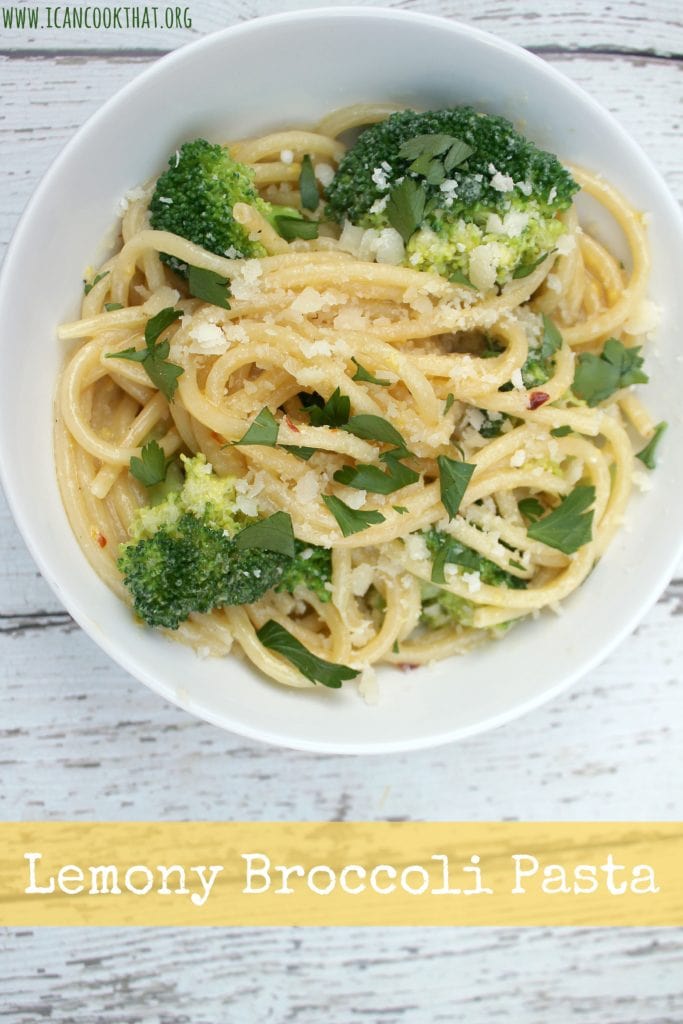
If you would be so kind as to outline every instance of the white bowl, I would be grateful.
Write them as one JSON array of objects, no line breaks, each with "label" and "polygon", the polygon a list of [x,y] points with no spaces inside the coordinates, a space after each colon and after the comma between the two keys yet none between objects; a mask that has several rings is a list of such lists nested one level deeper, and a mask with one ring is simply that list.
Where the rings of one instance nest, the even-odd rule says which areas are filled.
[{"label": "white bowl", "polygon": [[[276,744],[323,752],[376,753],[433,746],[498,725],[547,700],[599,662],[635,625],[666,584],[681,546],[683,446],[678,439],[683,368],[676,358],[678,329],[683,321],[683,293],[678,280],[683,261],[683,234],[680,213],[651,163],[614,120],[583,91],[539,59],[513,45],[460,24],[426,16],[370,7],[302,11],[248,22],[203,39],[164,58],[122,90],[79,130],[45,177],[24,214],[7,255],[0,285],[0,321],[4,329],[0,353],[0,432],[2,477],[15,518],[42,573],[79,624],[121,666],[169,700],[226,729]],[[159,170],[178,143],[195,136],[236,137],[291,124],[310,122],[335,107],[373,98],[430,108],[468,103],[519,122],[531,138],[567,159],[602,172],[638,206],[650,211],[654,265],[651,294],[664,310],[656,355],[646,360],[652,381],[646,397],[657,418],[671,423],[651,492],[631,500],[627,524],[588,581],[564,606],[565,614],[521,624],[502,641],[472,654],[406,674],[390,669],[380,675],[380,704],[367,706],[351,684],[341,691],[294,691],[265,680],[238,658],[200,660],[192,651],[134,624],[130,612],[93,573],[74,538],[59,498],[52,451],[52,402],[64,350],[55,340],[55,325],[77,315],[82,270],[102,257],[102,240],[111,228],[120,195]]]}]

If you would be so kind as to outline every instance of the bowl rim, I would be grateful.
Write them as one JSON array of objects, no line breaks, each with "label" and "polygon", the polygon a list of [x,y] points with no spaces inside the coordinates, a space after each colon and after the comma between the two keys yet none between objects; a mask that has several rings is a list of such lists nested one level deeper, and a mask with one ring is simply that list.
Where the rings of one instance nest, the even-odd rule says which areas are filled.
[{"label": "bowl rim", "polygon": [[[683,530],[679,535],[677,545],[632,613],[624,619],[608,640],[575,668],[561,673],[556,683],[504,711],[488,715],[469,725],[455,726],[411,740],[344,742],[293,737],[273,729],[253,727],[217,711],[188,695],[181,698],[173,686],[139,664],[136,657],[108,638],[97,626],[69,581],[65,587],[52,573],[48,550],[21,511],[20,485],[14,480],[5,448],[4,437],[0,434],[0,481],[14,520],[35,563],[62,605],[90,638],[123,670],[178,707],[229,732],[280,747],[324,754],[386,754],[426,749],[450,743],[499,727],[548,702],[591,671],[616,649],[655,603],[666,586],[683,551]],[[14,227],[0,270],[0,311],[6,304],[16,254],[35,207],[49,187],[52,178],[70,158],[71,152],[116,107],[164,70],[211,46],[219,45],[223,39],[267,31],[271,26],[337,17],[419,23],[478,40],[499,49],[554,80],[608,123],[657,184],[662,199],[668,207],[677,232],[683,237],[683,215],[662,176],[641,147],[611,113],[579,85],[536,54],[515,43],[455,19],[425,13],[372,6],[343,5],[308,8],[257,17],[204,35],[161,56],[107,99],[76,129],[42,176]]]}]

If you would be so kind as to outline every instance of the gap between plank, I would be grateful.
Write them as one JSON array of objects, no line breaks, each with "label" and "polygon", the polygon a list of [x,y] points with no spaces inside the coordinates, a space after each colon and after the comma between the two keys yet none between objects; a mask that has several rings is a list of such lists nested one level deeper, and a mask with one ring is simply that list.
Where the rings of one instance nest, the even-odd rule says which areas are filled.
[{"label": "gap between plank", "polygon": [[[125,59],[132,60],[159,59],[179,48],[170,49],[156,48],[125,48],[121,50],[97,48],[35,48],[31,49],[15,48],[0,49],[0,58],[11,60],[50,60],[59,58],[108,61]],[[592,46],[562,47],[550,44],[541,44],[524,47],[530,52],[543,57],[567,58],[604,59],[616,57],[628,60],[641,60],[655,62],[683,63],[683,52],[660,53],[650,49],[614,47],[600,45]]]}]

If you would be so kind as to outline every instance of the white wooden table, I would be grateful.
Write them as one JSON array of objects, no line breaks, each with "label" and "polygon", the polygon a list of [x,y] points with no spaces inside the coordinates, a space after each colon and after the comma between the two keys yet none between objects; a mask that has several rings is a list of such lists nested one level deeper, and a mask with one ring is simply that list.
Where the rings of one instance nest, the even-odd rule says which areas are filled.
[{"label": "white wooden table", "polygon": [[[0,681],[2,705],[0,819],[59,819],[675,819],[683,816],[683,569],[641,626],[602,667],[553,703],[500,730],[436,751],[368,760],[325,757],[275,750],[228,735],[168,705],[118,668],[73,624],[39,576],[4,505],[0,509]],[[683,938],[679,931],[629,930],[102,930],[11,931],[0,938],[0,1022],[76,1022],[80,1024],[296,1024],[429,1024],[433,1022],[556,1024],[578,1020],[593,1024],[679,1024],[683,1019]],[[588,90],[620,119],[652,157],[679,198],[683,195],[680,135],[683,30],[678,0],[623,0],[607,6],[594,0],[459,3],[455,0],[395,1],[395,6],[446,14],[530,47]],[[0,31],[0,244],[3,248],[39,177],[74,130],[108,97],[165,51],[241,19],[301,5],[280,0],[190,0],[193,30],[136,32]]]}]

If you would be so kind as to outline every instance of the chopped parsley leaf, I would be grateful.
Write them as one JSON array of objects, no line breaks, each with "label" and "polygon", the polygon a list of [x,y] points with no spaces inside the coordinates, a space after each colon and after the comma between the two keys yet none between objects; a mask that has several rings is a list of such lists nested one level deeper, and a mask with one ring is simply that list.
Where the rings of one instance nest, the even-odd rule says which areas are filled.
[{"label": "chopped parsley leaf", "polygon": [[315,404],[306,407],[310,420],[311,425],[318,427],[327,426],[334,428],[342,427],[348,422],[350,414],[350,401],[349,397],[341,394],[340,389],[336,388],[332,395],[321,407]]},{"label": "chopped parsley leaf", "polygon": [[297,668],[301,674],[314,683],[320,683],[330,688],[340,688],[343,681],[355,678],[359,672],[346,666],[332,663],[318,657],[311,652],[287,630],[271,618],[257,631],[256,635],[263,646],[279,654]]},{"label": "chopped parsley leaf", "polygon": [[545,508],[536,498],[528,497],[519,501],[518,506],[519,510],[523,516],[531,522],[533,522],[541,518],[545,512]]},{"label": "chopped parsley leaf", "polygon": [[334,473],[334,480],[347,486],[380,494],[389,494],[419,480],[419,474],[406,466],[395,457],[384,460],[389,472],[384,472],[376,466],[364,464],[359,464],[354,467],[346,466]]},{"label": "chopped parsley leaf", "polygon": [[281,553],[291,558],[295,558],[295,541],[291,517],[287,512],[279,511],[268,517],[257,521],[247,526],[238,533],[235,538],[235,547],[239,550],[258,548]]},{"label": "chopped parsley leaf", "polygon": [[235,445],[257,445],[274,447],[277,442],[279,428],[274,416],[266,406],[260,412],[246,432],[240,439],[234,442]]},{"label": "chopped parsley leaf", "polygon": [[366,511],[352,509],[340,499],[334,496],[323,495],[323,501],[336,520],[344,537],[349,536],[365,529],[370,526],[383,522],[385,518],[380,512],[372,510]]},{"label": "chopped parsley leaf", "polygon": [[583,353],[579,355],[572,387],[573,392],[579,398],[585,400],[590,407],[594,407],[607,399],[617,391],[634,384],[648,382],[649,378],[641,369],[644,361],[640,354],[640,347],[628,348],[615,338],[610,338],[605,343],[601,354]]},{"label": "chopped parsley leaf", "polygon": [[659,443],[668,426],[666,422],[662,420],[656,427],[652,438],[648,443],[636,456],[648,469],[653,470],[656,468],[656,454]]},{"label": "chopped parsley leaf", "polygon": [[88,295],[93,288],[105,277],[109,274],[109,271],[104,271],[104,272],[97,274],[92,281],[88,283],[84,282],[84,295]]},{"label": "chopped parsley leaf", "polygon": [[106,357],[124,359],[141,363],[151,381],[163,394],[171,402],[178,384],[177,378],[184,372],[183,368],[166,360],[170,350],[170,341],[157,342],[160,335],[176,320],[182,316],[182,311],[167,307],[148,320],[145,327],[145,348],[137,350],[130,348],[117,353],[108,353]]},{"label": "chopped parsley leaf", "polygon": [[413,178],[405,177],[401,184],[392,189],[386,209],[386,215],[390,224],[403,238],[404,243],[407,243],[422,222],[426,200],[426,191],[423,184],[418,184]]},{"label": "chopped parsley leaf", "polygon": [[352,361],[357,368],[352,380],[360,382],[365,382],[372,383],[379,386],[386,387],[390,387],[392,382],[380,379],[374,376],[366,369],[352,356]]},{"label": "chopped parsley leaf", "polygon": [[141,448],[141,458],[134,456],[130,459],[130,473],[146,487],[152,487],[163,482],[166,478],[167,466],[167,460],[163,450],[156,440],[151,440]]},{"label": "chopped parsley leaf", "polygon": [[409,454],[406,444],[401,434],[385,419],[379,416],[371,414],[360,414],[350,418],[341,428],[362,439],[387,443],[396,446],[396,457],[404,457]]},{"label": "chopped parsley leaf", "polygon": [[566,554],[572,554],[592,539],[592,531],[593,511],[586,511],[595,501],[595,487],[591,485],[580,485],[564,498],[560,505],[551,512],[530,525],[527,531],[528,536]]},{"label": "chopped parsley leaf", "polygon": [[274,218],[275,227],[279,235],[287,241],[292,241],[296,239],[312,240],[318,238],[318,222],[292,216],[284,215],[279,215]]},{"label": "chopped parsley leaf", "polygon": [[225,309],[231,309],[228,299],[230,295],[229,280],[213,271],[192,266],[188,266],[188,286],[191,295],[206,302]]},{"label": "chopped parsley leaf", "polygon": [[442,502],[448,512],[450,519],[454,518],[457,513],[474,470],[475,466],[465,462],[453,460],[441,454],[437,459],[440,476],[440,489]]},{"label": "chopped parsley leaf", "polygon": [[317,208],[320,200],[314,169],[310,155],[306,154],[303,158],[301,165],[301,169],[299,179],[299,188],[302,207],[314,212]]}]

